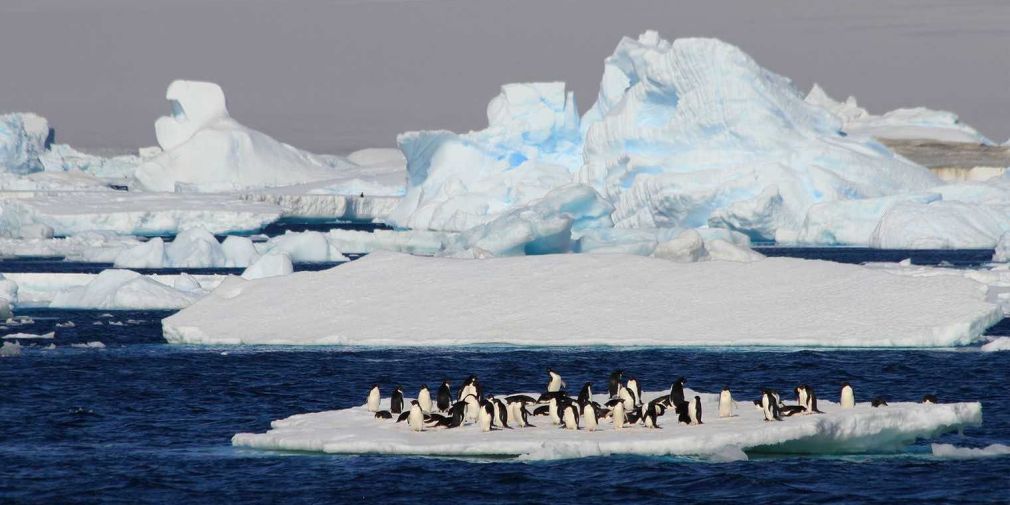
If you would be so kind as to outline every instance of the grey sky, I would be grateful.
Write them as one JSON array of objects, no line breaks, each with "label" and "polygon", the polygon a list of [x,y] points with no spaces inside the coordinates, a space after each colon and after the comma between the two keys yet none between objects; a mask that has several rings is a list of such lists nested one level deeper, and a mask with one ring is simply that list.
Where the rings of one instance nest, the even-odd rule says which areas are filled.
[{"label": "grey sky", "polygon": [[223,85],[233,117],[285,141],[317,152],[341,152],[364,146],[392,146],[398,132],[416,129],[470,130],[485,125],[485,104],[506,81],[566,80],[583,111],[594,101],[604,60],[622,36],[656,28],[664,37],[715,36],[740,46],[762,65],[787,76],[805,91],[816,80],[838,99],[853,93],[873,113],[914,104],[950,110],[997,142],[1010,137],[1010,2],[999,0],[704,1],[682,2],[655,0],[415,0],[0,0],[0,111],[36,111],[51,119],[60,141],[86,147],[135,147],[154,144],[153,121],[168,110],[162,96],[172,78],[211,80]]}]

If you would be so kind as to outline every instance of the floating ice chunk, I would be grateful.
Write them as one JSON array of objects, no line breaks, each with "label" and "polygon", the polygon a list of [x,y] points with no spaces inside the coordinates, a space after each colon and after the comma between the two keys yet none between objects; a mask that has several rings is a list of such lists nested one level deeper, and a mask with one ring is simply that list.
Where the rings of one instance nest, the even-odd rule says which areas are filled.
[{"label": "floating ice chunk", "polygon": [[248,280],[279,276],[287,275],[293,273],[293,266],[291,258],[286,252],[271,252],[264,255],[260,256],[258,260],[243,271],[241,277]]},{"label": "floating ice chunk", "polygon": [[175,309],[185,307],[200,297],[200,294],[183,292],[132,271],[126,270],[105,270],[83,285],[69,288],[56,295],[49,306],[55,308],[118,309]]},{"label": "floating ice chunk", "polygon": [[89,232],[70,237],[47,239],[20,239],[0,238],[0,255],[10,257],[62,257],[69,261],[113,263],[116,257],[123,251],[141,243],[137,238],[130,236],[122,236],[111,233]]},{"label": "floating ice chunk", "polygon": [[21,355],[22,346],[17,342],[3,342],[3,344],[0,348],[0,357],[15,357]]},{"label": "floating ice chunk", "polygon": [[55,333],[53,332],[42,334],[20,333],[9,334],[2,337],[2,339],[8,340],[37,339],[54,339]]},{"label": "floating ice chunk", "polygon": [[[523,459],[553,459],[612,455],[616,454],[702,456],[724,461],[745,459],[744,451],[807,454],[889,453],[899,451],[919,438],[928,438],[967,426],[981,424],[982,416],[979,402],[929,405],[893,402],[888,408],[873,408],[865,403],[850,409],[841,409],[833,402],[821,401],[823,415],[789,417],[781,422],[765,423],[761,413],[754,409],[742,409],[736,417],[707,419],[703,425],[679,426],[670,414],[660,418],[661,429],[647,429],[637,425],[617,431],[604,421],[596,432],[560,430],[546,422],[533,427],[483,432],[475,424],[455,429],[412,432],[402,423],[377,419],[363,407],[293,416],[272,422],[270,430],[262,434],[240,433],[232,437],[232,445],[260,449],[353,454],[382,454],[486,457],[517,456]],[[717,395],[700,394],[704,412],[717,412]],[[645,393],[644,398],[654,398],[658,393]]]},{"label": "floating ice chunk", "polygon": [[184,230],[173,239],[164,249],[166,261],[166,266],[179,268],[196,267],[222,267],[226,265],[227,259],[224,251],[214,236],[203,227],[195,227]]},{"label": "floating ice chunk", "polygon": [[372,232],[337,229],[332,229],[325,235],[333,248],[346,253],[368,253],[379,250],[431,256],[443,250],[455,234],[450,233],[419,230],[376,230]]},{"label": "floating ice chunk", "polygon": [[[376,252],[356,261],[322,272],[299,272],[287,276],[223,285],[206,297],[162,322],[165,338],[172,343],[238,343],[396,345],[460,345],[486,343],[529,345],[791,346],[928,347],[963,345],[978,341],[985,329],[1003,318],[1000,306],[986,300],[986,289],[977,282],[956,276],[910,277],[853,265],[779,258],[746,263],[715,261],[686,264],[638,256],[569,254],[515,257],[473,261]],[[251,323],[235,326],[235,319]]]},{"label": "floating ice chunk", "polygon": [[658,258],[686,263],[698,261],[708,256],[708,252],[704,241],[699,233],[692,229],[684,231],[674,239],[663,242],[657,245],[653,254]]},{"label": "floating ice chunk", "polygon": [[4,300],[10,303],[17,303],[18,299],[18,284],[14,281],[7,278],[2,274],[0,274],[0,300]]},{"label": "floating ice chunk", "polygon": [[878,116],[870,113],[859,106],[855,98],[851,96],[844,102],[838,102],[831,98],[818,84],[814,84],[806,98],[806,102],[823,107],[842,119],[842,129],[849,134],[869,136],[884,139],[925,139],[949,142],[965,142],[977,144],[994,144],[973,128],[960,122],[957,116],[950,112],[933,110],[922,107],[897,109]]},{"label": "floating ice chunk", "polygon": [[71,344],[71,347],[80,348],[85,348],[102,349],[107,348],[105,344],[99,341],[90,341],[86,343]]},{"label": "floating ice chunk", "polygon": [[736,244],[722,239],[715,239],[706,241],[705,245],[709,259],[715,260],[739,262],[751,262],[763,259],[763,255],[749,248],[737,246]]},{"label": "floating ice chunk", "polygon": [[990,457],[1005,456],[1010,455],[1010,446],[1002,444],[992,444],[982,448],[959,447],[949,444],[939,444],[935,443],[931,445],[932,454],[937,457],[952,459],[969,459]]},{"label": "floating ice chunk", "polygon": [[293,262],[306,263],[312,263],[338,261],[348,261],[347,257],[343,256],[340,251],[333,247],[325,234],[316,231],[294,232],[289,232],[273,238],[264,243],[257,244],[260,254],[283,253],[288,255]]},{"label": "floating ice chunk", "polygon": [[993,261],[1003,263],[1010,262],[1010,233],[1003,233],[998,240],[994,250]]},{"label": "floating ice chunk", "polygon": [[941,200],[942,196],[937,193],[914,193],[884,197],[853,200],[841,200],[816,204],[810,207],[797,237],[796,241],[803,244],[822,245],[853,245],[864,246],[869,245],[873,234],[884,214],[896,205],[905,202],[927,204]]},{"label": "floating ice chunk", "polygon": [[204,292],[202,287],[198,280],[197,280],[191,275],[185,273],[181,273],[176,279],[173,284],[174,289],[185,292],[191,292],[198,293],[202,295]]},{"label": "floating ice chunk", "polygon": [[[243,126],[228,115],[223,90],[215,83],[177,80],[169,85],[166,95],[171,104],[172,115],[159,118],[154,125],[158,142],[165,152],[139,166],[135,174],[138,189],[153,191],[183,191],[216,192],[287,185],[335,178],[340,174],[332,164],[335,159],[325,159],[278,141],[263,133]],[[351,164],[341,161],[346,166]]]},{"label": "floating ice chunk", "polygon": [[221,243],[221,247],[226,258],[226,262],[225,266],[244,268],[254,263],[259,258],[259,254],[256,249],[252,241],[246,237],[236,236],[232,235],[225,238],[225,240]]},{"label": "floating ice chunk", "polygon": [[45,150],[50,134],[50,130],[47,120],[40,116],[30,113],[0,114],[0,173],[5,172],[23,175],[44,170],[39,157]]},{"label": "floating ice chunk", "polygon": [[982,352],[987,352],[1010,351],[1010,337],[998,337],[985,344],[981,348]]},{"label": "floating ice chunk", "polygon": [[114,264],[115,268],[163,268],[165,261],[165,251],[164,242],[160,237],[156,237],[148,241],[140,244],[132,248],[122,251],[115,259]]},{"label": "floating ice chunk", "polygon": [[884,214],[870,238],[870,247],[894,249],[945,249],[992,248],[1001,236],[1010,230],[1010,205],[978,205],[955,201],[939,201],[928,204],[919,204],[907,202],[896,204]]},{"label": "floating ice chunk", "polygon": [[0,298],[0,321],[6,321],[10,319],[13,314],[10,300],[4,298]]}]

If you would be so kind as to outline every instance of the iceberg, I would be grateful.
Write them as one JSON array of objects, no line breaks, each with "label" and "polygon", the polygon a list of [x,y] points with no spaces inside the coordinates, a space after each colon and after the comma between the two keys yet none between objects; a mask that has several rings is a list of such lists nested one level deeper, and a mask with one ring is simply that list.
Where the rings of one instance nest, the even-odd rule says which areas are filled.
[{"label": "iceberg", "polygon": [[127,270],[105,270],[85,285],[66,289],[55,296],[49,306],[53,308],[104,309],[176,309],[184,307],[192,303],[200,297],[200,293],[183,292],[135,272]]},{"label": "iceberg", "polygon": [[881,115],[874,115],[858,105],[855,97],[849,96],[843,103],[832,99],[819,84],[814,84],[806,98],[806,102],[825,108],[837,116],[842,120],[842,128],[847,134],[866,136],[882,139],[909,140],[928,140],[992,145],[993,142],[968,125],[961,123],[956,114],[950,112],[933,110],[924,107],[900,108]]},{"label": "iceberg", "polygon": [[[986,299],[986,286],[959,276],[904,276],[854,265],[773,257],[751,262],[712,261],[685,263],[621,254],[570,254],[510,257],[475,260],[419,257],[378,251],[353,262],[320,272],[297,272],[291,275],[222,286],[187,308],[163,320],[164,337],[171,343],[228,344],[458,345],[494,343],[538,346],[551,345],[918,347],[966,345],[980,340],[984,330],[1003,318],[1001,306]],[[248,325],[234,326],[235,319],[249,321]]]},{"label": "iceberg", "polygon": [[169,85],[165,97],[171,103],[172,115],[159,118],[155,124],[157,142],[164,152],[140,165],[135,171],[136,189],[152,191],[218,192],[287,185],[336,178],[340,169],[351,164],[337,157],[323,158],[278,141],[263,133],[238,123],[228,113],[223,90],[215,83],[178,80]]},{"label": "iceberg", "polygon": [[[60,238],[36,238],[22,239],[0,238],[0,256],[9,257],[61,257],[69,261],[92,263],[111,263],[124,251],[142,243],[136,237],[119,235],[106,232],[84,232],[73,236]],[[30,226],[22,227],[22,236]],[[53,230],[49,230],[49,236]]]},{"label": "iceberg", "polygon": [[274,252],[261,256],[258,260],[243,271],[241,278],[249,280],[287,275],[293,273],[293,266],[291,258],[286,252]]},{"label": "iceberg", "polygon": [[993,457],[1010,455],[1010,446],[1003,444],[992,444],[982,448],[959,447],[949,444],[939,444],[935,443],[931,445],[931,451],[933,455],[940,458],[955,459],[969,459]]},{"label": "iceberg", "polygon": [[987,343],[981,346],[981,351],[985,352],[989,352],[1010,351],[1010,337],[1000,337],[994,339]]},{"label": "iceberg", "polygon": [[8,199],[0,199],[0,234],[15,238],[23,236],[26,227],[39,224],[51,227],[55,236],[68,236],[95,231],[113,232],[122,235],[172,235],[189,228],[201,227],[214,234],[238,233],[256,231],[281,217],[283,209],[271,204],[250,202],[225,194],[179,194],[124,192],[97,192],[53,193],[40,192]]},{"label": "iceberg", "polygon": [[923,191],[939,183],[929,171],[893,153],[872,138],[845,136],[840,119],[822,107],[808,103],[787,79],[762,68],[738,48],[714,39],[663,40],[654,32],[646,32],[637,39],[624,38],[606,62],[596,103],[580,118],[575,115],[574,98],[561,83],[509,84],[488,105],[488,129],[459,135],[449,132],[411,132],[397,139],[407,159],[407,193],[388,221],[400,227],[463,232],[544,197],[550,190],[576,181],[593,187],[613,206],[612,225],[619,228],[672,228],[725,227],[764,240],[796,236],[810,206],[818,203],[880,197]]},{"label": "iceberg", "polygon": [[48,145],[51,133],[47,120],[40,116],[30,113],[14,113],[0,115],[0,173],[9,173],[22,175],[44,170],[40,157]]},{"label": "iceberg", "polygon": [[[363,406],[346,409],[298,415],[272,422],[270,430],[264,433],[238,433],[231,438],[234,446],[259,449],[344,454],[383,454],[460,457],[517,457],[528,460],[572,458],[628,454],[651,456],[721,456],[733,449],[735,453],[845,454],[894,453],[921,438],[928,438],[982,423],[981,403],[925,404],[895,402],[884,408],[874,408],[864,402],[851,409],[842,409],[836,403],[822,400],[818,404],[825,414],[787,417],[783,422],[766,423],[761,412],[752,408],[740,408],[735,417],[721,418],[710,415],[702,425],[678,425],[672,413],[659,418],[661,429],[648,429],[637,425],[614,431],[611,421],[602,421],[597,432],[565,430],[552,425],[546,416],[530,418],[536,426],[484,432],[475,424],[449,430],[410,431],[406,423],[377,419]],[[693,393],[701,397],[703,412],[718,412],[718,394]],[[655,398],[661,393],[644,393],[643,398]]]}]

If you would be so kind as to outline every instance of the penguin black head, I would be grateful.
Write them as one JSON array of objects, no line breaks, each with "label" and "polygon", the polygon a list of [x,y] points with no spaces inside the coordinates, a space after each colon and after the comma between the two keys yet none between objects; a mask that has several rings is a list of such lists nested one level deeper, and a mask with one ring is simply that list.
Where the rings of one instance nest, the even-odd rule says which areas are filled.
[{"label": "penguin black head", "polygon": [[412,407],[413,406],[419,405],[419,402],[416,400],[412,400],[411,403]]},{"label": "penguin black head", "polygon": [[592,382],[585,382],[583,387],[590,387],[592,386]]},{"label": "penguin black head", "polygon": [[939,402],[936,396],[931,394],[927,394],[922,398],[921,403],[931,403],[935,404]]},{"label": "penguin black head", "polygon": [[422,384],[420,388],[421,390],[425,390],[429,388],[428,387],[426,384]]},{"label": "penguin black head", "polygon": [[372,386],[372,388],[378,388],[379,386],[379,384],[377,383],[373,383]]},{"label": "penguin black head", "polygon": [[722,389],[722,391],[729,391],[729,387],[728,386],[724,386]]},{"label": "penguin black head", "polygon": [[675,382],[676,384],[683,385],[686,383],[686,377],[685,379],[682,375],[680,378],[679,376]]},{"label": "penguin black head", "polygon": [[553,368],[549,367],[547,369],[547,373],[552,374],[550,373],[554,373],[554,372]]},{"label": "penguin black head", "polygon": [[844,381],[841,384],[842,387],[846,387],[847,386],[851,387],[849,383],[850,382]]},{"label": "penguin black head", "polygon": [[401,391],[402,393],[402,387],[401,385],[397,385],[395,388],[395,391]]},{"label": "penguin black head", "polygon": [[615,376],[623,376],[624,371],[619,369],[620,370],[616,370],[610,375]]}]

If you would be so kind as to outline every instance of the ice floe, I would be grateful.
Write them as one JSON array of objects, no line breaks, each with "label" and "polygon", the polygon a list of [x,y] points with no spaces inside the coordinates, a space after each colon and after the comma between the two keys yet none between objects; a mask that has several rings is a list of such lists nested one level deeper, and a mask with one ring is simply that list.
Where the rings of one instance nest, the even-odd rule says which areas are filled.
[{"label": "ice floe", "polygon": [[143,275],[127,270],[107,270],[98,274],[10,273],[5,276],[18,285],[17,298],[14,302],[19,306],[43,306],[86,309],[176,309],[193,302],[220,284],[226,276],[216,275]]},{"label": "ice floe", "polygon": [[24,340],[47,339],[53,339],[55,335],[55,332],[51,332],[43,334],[20,333],[16,333],[5,335],[1,338],[5,340]]},{"label": "ice floe", "polygon": [[[984,330],[1002,318],[1001,306],[987,300],[987,288],[983,284],[957,276],[905,276],[853,265],[779,258],[744,263],[717,261],[686,263],[624,255],[552,255],[474,260],[420,257],[380,252],[327,271],[294,273],[289,276],[225,284],[195,304],[162,321],[165,338],[176,343],[418,345],[456,345],[480,343],[502,343],[526,345],[795,346],[937,347],[968,344],[979,340]],[[236,317],[251,324],[234,325]]]},{"label": "ice floe", "polygon": [[949,444],[941,444],[933,443],[931,447],[932,454],[937,457],[951,459],[969,459],[993,457],[1010,455],[1010,446],[1002,444],[992,444],[981,448],[959,447]]},{"label": "ice floe", "polygon": [[1010,351],[1010,337],[999,337],[994,339],[983,345],[982,345],[981,349],[983,352],[987,352]]},{"label": "ice floe", "polygon": [[[850,409],[841,409],[837,404],[823,400],[818,403],[825,414],[791,416],[780,422],[765,422],[761,412],[753,408],[741,408],[735,417],[721,418],[709,413],[701,425],[677,425],[675,416],[668,414],[660,418],[661,429],[649,429],[638,425],[615,431],[610,421],[601,421],[599,431],[568,430],[553,426],[547,417],[531,417],[529,421],[537,426],[483,432],[477,424],[446,430],[411,431],[405,422],[378,419],[364,407],[297,415],[272,422],[270,430],[264,433],[239,433],[232,437],[232,445],[259,449],[350,454],[385,454],[431,456],[494,457],[519,457],[523,459],[556,459],[625,454],[656,456],[668,455],[725,457],[729,453],[740,459],[741,452],[807,454],[888,453],[898,451],[920,438],[929,438],[967,426],[980,424],[982,420],[981,403],[923,404],[895,402],[886,407],[873,408],[867,402]],[[704,413],[718,412],[718,395],[700,394]],[[659,393],[644,393],[646,400],[656,397]]]}]

